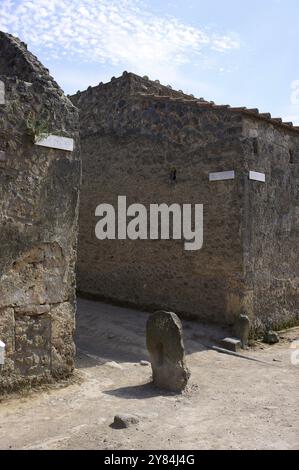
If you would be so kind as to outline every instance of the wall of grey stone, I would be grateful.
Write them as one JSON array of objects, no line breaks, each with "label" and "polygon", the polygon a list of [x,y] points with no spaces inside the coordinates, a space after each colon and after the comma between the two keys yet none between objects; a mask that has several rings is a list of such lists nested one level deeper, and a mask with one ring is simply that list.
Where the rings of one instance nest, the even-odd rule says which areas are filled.
[{"label": "wall of grey stone", "polygon": [[[26,384],[30,385],[51,380],[55,377],[65,377],[72,372],[74,365],[74,347],[73,336],[75,321],[75,268],[79,188],[81,171],[77,110],[63,94],[48,73],[27,50],[24,44],[8,35],[0,33],[0,79],[5,85],[5,104],[0,107],[0,339],[6,346],[5,364],[0,369],[0,391],[10,390]],[[41,133],[67,136],[74,139],[76,149],[72,152],[35,145],[33,139]]]},{"label": "wall of grey stone", "polygon": [[54,90],[56,95],[63,96],[63,92],[50,74],[48,69],[43,66],[36,56],[29,52],[26,44],[15,37],[9,34],[0,31],[0,67],[1,75],[11,77],[15,77],[26,82],[31,83],[37,80],[44,86],[48,86]]},{"label": "wall of grey stone", "polygon": [[299,323],[299,195],[299,141],[298,132],[291,129],[287,131],[259,120],[247,119],[244,124],[244,135],[248,140],[249,146],[246,155],[246,169],[265,173],[266,182],[246,181],[245,193],[244,256],[244,265],[246,281],[246,297],[248,301],[248,309],[254,316],[255,331],[262,331],[271,328],[277,329],[295,325]]},{"label": "wall of grey stone", "polygon": [[[83,293],[151,310],[163,308],[204,320],[232,324],[240,313],[247,313],[252,321],[252,332],[257,334],[267,329],[298,323],[298,208],[298,165],[298,131],[270,120],[269,115],[258,115],[257,110],[231,109],[227,106],[217,106],[126,73],[122,77],[77,94],[71,98],[80,111],[83,170],[78,257],[78,288]],[[202,203],[204,207],[204,246],[199,252],[188,252],[183,249],[183,242],[175,240],[163,241],[97,240],[95,236],[95,209],[98,204],[105,202],[117,207],[117,195],[127,195],[127,204],[138,202],[148,207],[152,203]],[[209,172],[235,170],[235,180],[209,182]],[[266,173],[266,184],[248,179],[249,170]],[[177,182],[173,185],[169,184],[169,172],[173,166],[177,171]],[[290,165],[290,149],[295,162]]]},{"label": "wall of grey stone", "polygon": [[[81,197],[77,276],[78,288],[80,292],[147,309],[166,308],[187,316],[212,321],[233,322],[236,315],[242,310],[243,292],[242,272],[243,252],[241,233],[243,202],[243,165],[242,116],[230,113],[225,107],[217,111],[198,107],[191,97],[173,96],[138,96],[136,88],[130,93],[131,76],[126,76],[121,80],[99,87],[71,97],[80,110],[83,175]],[[127,205],[138,202],[148,207],[153,203],[204,204],[204,244],[202,250],[190,252],[184,250],[184,243],[180,240],[97,240],[95,236],[95,207],[101,203],[112,203],[116,208],[118,195],[127,195]],[[209,182],[209,172],[233,170],[239,177],[231,181]],[[172,166],[177,170],[177,184],[170,184],[169,175]]]}]

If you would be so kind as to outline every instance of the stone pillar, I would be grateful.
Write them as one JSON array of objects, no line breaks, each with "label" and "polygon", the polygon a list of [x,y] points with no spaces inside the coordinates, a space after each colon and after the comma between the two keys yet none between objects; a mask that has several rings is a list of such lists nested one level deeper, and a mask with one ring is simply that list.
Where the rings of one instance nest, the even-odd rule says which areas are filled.
[{"label": "stone pillar", "polygon": [[175,313],[162,311],[158,311],[150,316],[147,323],[146,339],[152,367],[153,377],[154,384],[159,388],[177,392],[181,392],[186,387],[190,374],[186,364],[183,341],[182,330],[182,325],[179,319]]}]

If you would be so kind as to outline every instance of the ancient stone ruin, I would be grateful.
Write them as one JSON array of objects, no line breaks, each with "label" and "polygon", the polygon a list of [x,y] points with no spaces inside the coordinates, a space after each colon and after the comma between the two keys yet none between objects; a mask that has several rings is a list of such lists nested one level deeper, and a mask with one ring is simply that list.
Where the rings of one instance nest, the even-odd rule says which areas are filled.
[{"label": "ancient stone ruin", "polygon": [[[165,309],[190,318],[233,325],[245,348],[248,342],[249,324],[252,333],[265,333],[299,323],[299,305],[298,236],[299,128],[252,109],[220,106],[126,72],[119,78],[78,93],[69,100],[46,70],[18,39],[0,32],[0,390],[9,390],[25,384],[35,384],[70,375],[74,367],[75,289],[75,266],[77,242],[78,197],[81,173],[79,137],[82,146],[83,178],[79,224],[77,281],[80,293],[150,310]],[[148,207],[152,204],[203,204],[203,247],[195,251],[185,250],[185,239],[140,239],[98,240],[95,235],[96,217],[95,210],[99,203],[108,203],[116,208],[120,196],[126,196],[127,205],[138,203]],[[162,347],[170,350],[176,340],[175,352],[183,362],[180,325],[176,315],[163,313],[166,325],[161,337]],[[148,327],[148,339],[155,330],[159,313],[151,317]],[[167,327],[175,336],[166,336]],[[155,347],[149,338],[149,348]],[[156,366],[154,376],[159,377]]]},{"label": "ancient stone ruin", "polygon": [[[78,93],[71,98],[80,111],[83,175],[78,256],[78,288],[83,293],[152,310],[161,308],[199,319],[234,325],[241,314],[249,316],[254,334],[299,323],[299,274],[298,267],[299,245],[298,241],[299,227],[298,183],[299,173],[299,129],[254,109],[232,108],[227,105],[220,106],[182,93],[130,73],[124,73],[122,77]],[[95,210],[98,204],[105,202],[116,207],[119,195],[127,196],[127,204],[204,204],[203,247],[197,251],[184,251],[184,240],[97,240],[95,233]]]},{"label": "ancient stone ruin", "polygon": [[77,110],[65,96],[48,72],[27,49],[26,45],[8,34],[0,33],[0,80],[3,99],[0,103],[0,341],[4,344],[0,372],[0,391],[9,390],[25,384],[36,384],[57,377],[66,377],[72,372],[74,365],[74,345],[73,340],[75,305],[75,280],[74,269],[76,253],[76,240],[80,175],[78,116]]},{"label": "ancient stone ruin", "polygon": [[158,388],[169,390],[175,392],[180,392],[185,389],[190,376],[190,373],[186,365],[181,322],[177,315],[171,312],[160,311],[150,315],[147,322],[146,335],[146,340],[152,366],[153,382]]}]

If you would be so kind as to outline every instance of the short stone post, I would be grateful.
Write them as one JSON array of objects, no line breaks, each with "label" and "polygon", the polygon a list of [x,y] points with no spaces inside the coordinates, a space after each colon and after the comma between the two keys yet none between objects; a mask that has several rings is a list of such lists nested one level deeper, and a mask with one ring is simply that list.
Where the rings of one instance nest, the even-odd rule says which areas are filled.
[{"label": "short stone post", "polygon": [[236,321],[235,326],[235,332],[238,338],[240,339],[242,348],[244,349],[248,346],[248,342],[250,330],[250,321],[248,316],[244,314],[240,314]]},{"label": "short stone post", "polygon": [[150,315],[147,324],[146,334],[147,346],[149,352],[152,369],[154,384],[159,388],[177,392],[181,392],[186,387],[190,374],[186,364],[184,348],[183,342],[182,327],[181,321],[175,313],[163,311],[159,311]]}]

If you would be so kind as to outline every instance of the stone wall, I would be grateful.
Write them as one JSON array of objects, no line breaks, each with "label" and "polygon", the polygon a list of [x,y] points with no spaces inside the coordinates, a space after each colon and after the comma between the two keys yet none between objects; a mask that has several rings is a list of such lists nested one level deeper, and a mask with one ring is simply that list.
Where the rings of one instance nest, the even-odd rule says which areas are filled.
[{"label": "stone wall", "polygon": [[[176,96],[159,96],[138,95],[135,87],[130,93],[130,82],[136,83],[136,78],[130,74],[121,80],[93,89],[72,98],[81,111],[81,141],[83,161],[83,173],[77,270],[78,288],[81,292],[147,309],[166,308],[186,316],[221,322],[232,321],[241,308],[243,286],[241,277],[243,257],[242,253],[241,222],[243,183],[242,179],[244,160],[242,138],[242,116],[230,114],[225,107],[216,111],[197,107],[197,101],[180,95]],[[116,206],[118,194],[127,196],[127,205],[138,202],[148,207],[153,203],[204,204],[204,245],[202,250],[189,252],[184,250],[184,240],[110,240],[98,241],[95,236],[95,207],[104,201]],[[232,181],[209,182],[209,172],[235,169],[240,178]],[[169,175],[172,166],[177,170],[177,184],[170,184]]]},{"label": "stone wall", "polygon": [[248,303],[248,308],[254,316],[254,323],[256,331],[262,331],[269,328],[278,329],[295,325],[299,323],[299,173],[299,136],[297,131],[283,129],[266,123],[260,120],[247,119],[244,124],[244,135],[251,143],[252,151],[246,153],[246,169],[265,173],[266,179],[265,184],[254,181],[246,181],[245,192],[244,243],[244,267],[246,282],[246,296]]},{"label": "stone wall", "polygon": [[[11,36],[0,33],[0,80],[5,84],[5,104],[0,106],[0,340],[6,344],[5,366],[0,366],[0,391],[12,389],[25,384],[34,384],[69,375],[74,366],[75,282],[76,237],[78,210],[78,196],[81,172],[79,154],[78,112],[35,57],[28,52],[25,45]],[[35,145],[35,138],[41,138],[42,134],[53,134],[73,138],[76,149],[72,152]]]},{"label": "stone wall", "polygon": [[[270,327],[277,328],[286,324],[298,322],[298,309],[295,304],[298,294],[296,281],[298,248],[293,245],[293,254],[289,256],[288,250],[298,237],[296,230],[296,177],[298,166],[289,164],[289,145],[293,147],[294,156],[298,150],[298,131],[254,110],[215,105],[183,94],[131,74],[124,73],[122,77],[75,95],[71,99],[80,110],[83,180],[80,209],[78,259],[78,288],[81,293],[149,309],[164,308],[186,316],[222,323],[233,324],[237,315],[243,311],[251,316],[254,333]],[[149,207],[150,203],[202,203],[204,207],[204,245],[200,251],[184,251],[183,241],[173,240],[98,240],[95,236],[95,209],[99,203],[111,203],[116,208],[118,195],[127,195],[127,205],[137,202]],[[235,180],[209,182],[209,172],[235,170]],[[266,172],[267,184],[248,179],[249,170]],[[290,226],[287,246],[279,237],[276,226]],[[170,184],[169,173],[174,166],[177,171],[177,184]],[[276,282],[284,285],[283,289],[272,290]],[[278,249],[277,265],[272,261]]]}]

